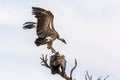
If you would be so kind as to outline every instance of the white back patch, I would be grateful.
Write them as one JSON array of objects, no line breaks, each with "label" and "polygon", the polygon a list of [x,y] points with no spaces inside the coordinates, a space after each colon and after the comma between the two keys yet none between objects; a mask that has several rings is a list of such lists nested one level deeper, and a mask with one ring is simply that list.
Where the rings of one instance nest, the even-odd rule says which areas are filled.
[{"label": "white back patch", "polygon": [[52,40],[52,38],[50,37],[46,37],[47,41],[48,42]]}]

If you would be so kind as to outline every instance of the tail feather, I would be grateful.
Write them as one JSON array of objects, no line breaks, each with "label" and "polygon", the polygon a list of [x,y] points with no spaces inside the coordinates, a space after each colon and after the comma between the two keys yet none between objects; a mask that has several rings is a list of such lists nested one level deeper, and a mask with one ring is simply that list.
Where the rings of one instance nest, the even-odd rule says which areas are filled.
[{"label": "tail feather", "polygon": [[22,25],[31,24],[36,24],[36,22],[26,22]]},{"label": "tail feather", "polygon": [[34,22],[25,22],[23,25],[23,29],[30,29],[34,28],[36,23]]}]

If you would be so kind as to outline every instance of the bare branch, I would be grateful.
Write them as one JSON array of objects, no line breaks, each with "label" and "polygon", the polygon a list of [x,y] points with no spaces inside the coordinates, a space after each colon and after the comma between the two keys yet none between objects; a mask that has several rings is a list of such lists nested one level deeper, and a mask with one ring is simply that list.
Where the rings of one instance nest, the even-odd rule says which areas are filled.
[{"label": "bare branch", "polygon": [[88,71],[86,71],[85,80],[92,80],[92,75],[89,75]]},{"label": "bare branch", "polygon": [[[85,78],[85,80],[92,80],[92,75],[89,75],[88,71],[86,71]],[[101,75],[100,77],[95,80],[102,80],[101,78],[103,77]],[[110,76],[106,76],[103,80],[105,80]]]},{"label": "bare branch", "polygon": [[109,76],[109,75],[105,77],[104,80],[106,80]]},{"label": "bare branch", "polygon": [[87,80],[87,75],[85,73],[85,80]]},{"label": "bare branch", "polygon": [[43,53],[41,58],[40,56],[41,61],[42,59],[41,64],[42,66],[46,66],[47,68],[51,68],[50,67],[47,62],[48,58],[47,60],[47,55],[44,57]]},{"label": "bare branch", "polygon": [[101,76],[96,80],[101,80],[102,76]]},{"label": "bare branch", "polygon": [[72,75],[73,71],[77,66],[77,62],[75,58],[75,66],[71,69],[70,76],[71,80],[72,80]]}]

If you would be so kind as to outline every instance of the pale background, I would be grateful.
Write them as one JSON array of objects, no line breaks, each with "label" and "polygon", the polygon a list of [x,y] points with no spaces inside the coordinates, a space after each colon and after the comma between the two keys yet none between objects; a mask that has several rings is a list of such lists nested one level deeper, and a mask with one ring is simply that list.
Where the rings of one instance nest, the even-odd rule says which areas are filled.
[{"label": "pale background", "polygon": [[34,6],[41,7],[51,11],[54,14],[55,18],[55,26],[56,30],[60,33],[61,37],[65,38],[67,42],[67,45],[65,45],[61,42],[57,40],[54,43],[54,48],[62,54],[66,55],[67,63],[67,74],[69,74],[70,69],[73,67],[74,63],[74,59],[76,58],[78,62],[78,65],[73,74],[73,77],[77,80],[84,80],[85,71],[88,70],[94,77],[94,79],[101,76],[106,77],[107,75],[111,75],[110,76],[107,80],[120,80],[120,0],[0,0],[0,80],[55,80],[65,80],[56,74],[55,76],[50,74],[50,70],[40,65],[40,56],[43,54],[48,54],[49,57],[51,53],[50,53],[49,49],[48,51],[45,44],[45,46],[36,47],[34,43],[34,41],[36,38],[35,30],[23,30],[22,28],[22,24],[27,21],[37,21],[31,13],[31,7]]}]

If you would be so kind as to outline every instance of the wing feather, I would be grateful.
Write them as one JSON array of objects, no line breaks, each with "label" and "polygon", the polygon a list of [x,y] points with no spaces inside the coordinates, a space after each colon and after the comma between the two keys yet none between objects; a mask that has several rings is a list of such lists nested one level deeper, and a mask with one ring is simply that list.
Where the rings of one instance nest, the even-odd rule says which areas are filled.
[{"label": "wing feather", "polygon": [[[53,23],[54,15],[49,11],[42,8],[34,7],[32,7],[32,10],[33,16],[34,14],[37,19],[37,26],[36,30],[37,28],[36,32],[37,30],[37,35],[40,37],[46,37],[46,36],[55,31]],[[52,31],[53,32],[51,32],[51,31]]]}]

